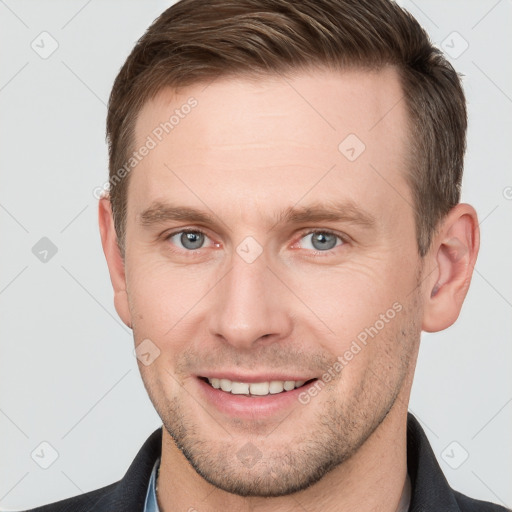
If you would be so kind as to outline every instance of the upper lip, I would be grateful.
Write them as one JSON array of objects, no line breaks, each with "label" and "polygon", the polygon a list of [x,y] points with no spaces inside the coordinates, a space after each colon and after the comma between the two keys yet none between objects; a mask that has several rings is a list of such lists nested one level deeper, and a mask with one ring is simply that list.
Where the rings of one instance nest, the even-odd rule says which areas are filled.
[{"label": "upper lip", "polygon": [[254,383],[276,381],[307,381],[318,377],[297,373],[273,373],[243,374],[233,371],[222,371],[216,370],[212,372],[206,371],[197,376],[209,379],[215,378],[222,379],[227,379],[234,382]]}]

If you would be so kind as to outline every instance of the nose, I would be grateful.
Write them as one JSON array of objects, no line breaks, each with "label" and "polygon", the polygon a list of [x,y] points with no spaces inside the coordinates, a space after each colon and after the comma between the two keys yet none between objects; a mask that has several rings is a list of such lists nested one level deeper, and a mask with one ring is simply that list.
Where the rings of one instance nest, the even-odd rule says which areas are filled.
[{"label": "nose", "polygon": [[234,253],[230,271],[215,289],[216,293],[213,299],[214,307],[209,322],[210,334],[240,350],[253,348],[258,345],[273,343],[290,335],[292,328],[292,317],[290,309],[290,299],[286,300],[286,290],[281,282],[276,278],[275,273],[268,268],[266,260],[262,255],[254,262],[248,263]]}]

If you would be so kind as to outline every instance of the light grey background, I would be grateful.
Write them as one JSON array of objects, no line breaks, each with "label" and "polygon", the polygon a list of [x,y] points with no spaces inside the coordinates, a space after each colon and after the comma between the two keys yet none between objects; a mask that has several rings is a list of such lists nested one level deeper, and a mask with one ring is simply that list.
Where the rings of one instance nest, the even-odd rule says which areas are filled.
[{"label": "light grey background", "polygon": [[[97,228],[97,203],[92,190],[107,180],[107,153],[104,138],[106,103],[114,77],[140,34],[171,2],[94,0],[28,1],[0,0],[0,46],[3,50],[0,71],[0,164],[1,172],[0,205],[1,240],[0,263],[0,507],[4,510],[24,509],[94,489],[120,479],[147,436],[161,424],[145,392],[133,354],[132,332],[120,322],[113,306],[111,286]],[[481,220],[482,246],[471,288],[457,324],[442,333],[424,335],[410,407],[423,425],[450,484],[469,495],[512,506],[512,264],[512,186],[511,163],[512,70],[510,66],[512,13],[511,0],[439,1],[404,0],[400,3],[412,12],[429,32],[433,40],[450,54],[456,69],[464,74],[470,121],[463,200],[475,205]],[[59,251],[44,264],[33,254],[32,247],[43,237],[49,238]],[[55,52],[44,60],[31,46],[32,42],[39,53],[49,52],[53,39],[59,44]],[[58,459],[46,470],[37,465],[51,462],[52,447],[58,452]]]}]

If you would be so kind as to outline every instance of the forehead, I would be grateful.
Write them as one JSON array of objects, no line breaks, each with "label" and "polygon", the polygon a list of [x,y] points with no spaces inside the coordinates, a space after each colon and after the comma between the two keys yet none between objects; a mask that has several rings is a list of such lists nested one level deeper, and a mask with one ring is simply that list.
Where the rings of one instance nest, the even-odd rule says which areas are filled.
[{"label": "forehead", "polygon": [[209,84],[196,84],[178,92],[163,88],[157,96],[145,104],[138,117],[135,129],[135,151],[151,142],[151,148],[132,171],[129,193],[129,211],[135,214],[152,202],[180,198],[198,206],[207,199],[218,209],[230,207],[249,215],[251,204],[255,212],[274,207],[286,207],[304,197],[334,200],[345,194],[357,202],[363,198],[377,210],[409,193],[404,178],[406,172],[408,124],[404,99],[397,72],[391,66],[377,71],[360,70],[303,72],[295,75],[265,77],[257,81],[240,78],[218,79]]}]

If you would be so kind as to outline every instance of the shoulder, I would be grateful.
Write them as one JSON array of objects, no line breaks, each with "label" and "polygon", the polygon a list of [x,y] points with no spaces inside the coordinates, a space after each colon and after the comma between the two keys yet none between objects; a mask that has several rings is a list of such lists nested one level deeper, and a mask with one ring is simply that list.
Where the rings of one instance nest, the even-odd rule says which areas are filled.
[{"label": "shoulder", "polygon": [[455,497],[461,511],[462,512],[510,512],[510,510],[502,506],[492,503],[484,501],[473,499],[454,490]]}]

